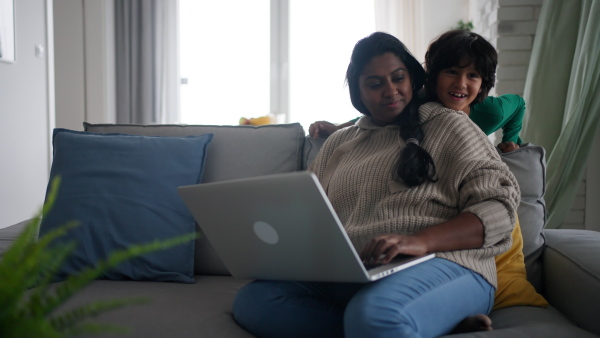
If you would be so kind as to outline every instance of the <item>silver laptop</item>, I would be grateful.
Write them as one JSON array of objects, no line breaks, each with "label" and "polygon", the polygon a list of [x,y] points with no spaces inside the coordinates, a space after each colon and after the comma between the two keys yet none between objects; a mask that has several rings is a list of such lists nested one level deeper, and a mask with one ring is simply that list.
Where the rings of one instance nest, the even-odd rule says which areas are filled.
[{"label": "silver laptop", "polygon": [[314,173],[303,171],[179,187],[179,193],[205,235],[234,277],[254,279],[341,282],[367,282],[379,279],[432,258],[434,254],[419,256],[402,256],[388,264],[366,269],[345,231]]}]

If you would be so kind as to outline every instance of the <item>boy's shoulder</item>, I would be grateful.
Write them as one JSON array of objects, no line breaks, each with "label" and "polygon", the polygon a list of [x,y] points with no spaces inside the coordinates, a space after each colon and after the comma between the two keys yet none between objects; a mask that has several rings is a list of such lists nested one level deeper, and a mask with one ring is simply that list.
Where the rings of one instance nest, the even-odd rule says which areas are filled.
[{"label": "boy's shoulder", "polygon": [[419,112],[421,123],[426,124],[435,120],[441,122],[444,120],[469,119],[468,115],[462,111],[458,111],[448,108],[437,102],[428,102],[420,106]]}]

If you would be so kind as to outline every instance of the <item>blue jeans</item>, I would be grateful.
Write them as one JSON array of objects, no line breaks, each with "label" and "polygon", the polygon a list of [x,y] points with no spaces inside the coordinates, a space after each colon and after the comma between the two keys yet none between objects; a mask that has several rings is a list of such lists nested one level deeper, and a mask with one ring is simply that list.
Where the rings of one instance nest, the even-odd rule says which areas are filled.
[{"label": "blue jeans", "polygon": [[482,276],[452,262],[439,258],[435,258],[371,283],[364,284],[275,281],[253,281],[242,288],[236,296],[233,306],[233,315],[237,323],[248,331],[259,337],[433,337],[449,333],[460,321],[469,316],[481,313],[488,314],[492,309],[495,290]]}]

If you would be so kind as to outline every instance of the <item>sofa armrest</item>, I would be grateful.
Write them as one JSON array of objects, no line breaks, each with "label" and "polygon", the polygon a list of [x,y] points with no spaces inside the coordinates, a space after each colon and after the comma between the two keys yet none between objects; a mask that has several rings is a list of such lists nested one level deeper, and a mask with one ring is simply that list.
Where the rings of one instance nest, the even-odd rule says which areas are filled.
[{"label": "sofa armrest", "polygon": [[546,246],[543,256],[545,295],[550,304],[556,308],[577,325],[600,336],[600,321],[597,320],[600,309],[600,232],[583,230],[570,230],[556,229],[543,231],[546,238]]},{"label": "sofa armrest", "polygon": [[[24,229],[33,219],[30,219],[13,225],[8,227],[2,228],[0,230],[0,259],[6,250],[7,251],[14,241],[21,233]],[[39,223],[40,219],[37,220]]]}]

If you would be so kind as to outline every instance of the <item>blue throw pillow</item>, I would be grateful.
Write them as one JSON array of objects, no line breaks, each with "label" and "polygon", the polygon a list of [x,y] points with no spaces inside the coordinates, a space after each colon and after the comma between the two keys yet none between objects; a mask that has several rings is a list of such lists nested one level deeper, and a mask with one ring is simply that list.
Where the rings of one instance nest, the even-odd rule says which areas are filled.
[{"label": "blue throw pillow", "polygon": [[[158,239],[167,239],[195,232],[194,220],[176,191],[179,186],[199,183],[202,176],[207,146],[213,138],[213,134],[185,137],[157,137],[81,132],[56,128],[53,134],[54,157],[50,173],[51,179],[57,175],[61,175],[61,183],[55,204],[40,224],[40,236],[70,221],[78,221],[80,225],[61,238],[58,243],[76,241],[77,247],[60,269],[58,278],[62,279],[109,256],[112,251],[126,248],[131,245],[148,243]],[[125,262],[100,278],[115,280],[145,280],[193,283],[194,253],[194,240],[166,250],[150,253]]]}]

